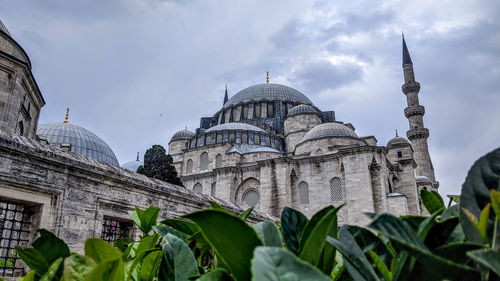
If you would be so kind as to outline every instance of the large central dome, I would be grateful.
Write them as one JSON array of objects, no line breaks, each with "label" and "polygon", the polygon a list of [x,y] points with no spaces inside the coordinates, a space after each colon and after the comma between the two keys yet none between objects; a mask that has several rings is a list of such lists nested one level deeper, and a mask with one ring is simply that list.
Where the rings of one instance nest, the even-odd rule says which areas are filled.
[{"label": "large central dome", "polygon": [[305,95],[298,91],[290,87],[284,85],[278,84],[269,83],[267,84],[260,84],[249,87],[240,91],[233,96],[224,104],[223,108],[227,108],[238,104],[253,101],[269,101],[278,100],[287,101],[293,103],[297,103],[313,105],[313,104]]}]

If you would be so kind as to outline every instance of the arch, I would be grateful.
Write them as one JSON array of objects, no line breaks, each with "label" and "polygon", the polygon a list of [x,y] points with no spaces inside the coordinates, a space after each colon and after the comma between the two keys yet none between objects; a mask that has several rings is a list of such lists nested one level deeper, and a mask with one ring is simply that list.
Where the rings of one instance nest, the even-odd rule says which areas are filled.
[{"label": "arch", "polygon": [[309,204],[309,191],[308,184],[305,182],[303,181],[299,183],[298,187],[299,203],[302,204]]},{"label": "arch", "polygon": [[317,149],[315,153],[318,157],[319,156],[323,155],[323,151],[321,149]]},{"label": "arch", "polygon": [[186,164],[186,173],[188,173],[188,174],[193,172],[193,161],[192,159],[188,159],[187,163]]},{"label": "arch", "polygon": [[331,200],[334,202],[339,202],[343,201],[343,197],[342,182],[340,178],[336,177],[334,177],[334,178],[330,180],[330,190]]},{"label": "arch", "polygon": [[243,196],[242,200],[247,207],[254,207],[258,204],[260,197],[259,193],[258,191],[254,189],[249,189],[251,190],[247,190],[243,195]]},{"label": "arch", "polygon": [[211,196],[214,197],[215,197],[216,193],[216,183],[214,183],[216,182],[212,183],[211,188]]},{"label": "arch", "polygon": [[208,154],[207,152],[203,152],[200,156],[200,162],[199,167],[200,171],[207,170],[208,168]]},{"label": "arch", "polygon": [[[259,201],[260,197],[259,192],[260,185],[260,181],[254,178],[249,178],[245,180],[237,187],[237,188],[235,192],[234,202],[239,205],[242,206],[248,206],[247,202],[253,203],[255,198],[257,199],[256,205],[259,205]],[[251,193],[248,195],[246,194],[251,190],[252,190],[256,192],[258,196],[255,196],[255,193]]]},{"label": "arch", "polygon": [[216,156],[215,167],[217,168],[221,168],[222,166],[222,156],[221,154],[217,154]]},{"label": "arch", "polygon": [[193,192],[202,194],[203,192],[203,188],[201,184],[202,183],[196,183],[193,187]]}]

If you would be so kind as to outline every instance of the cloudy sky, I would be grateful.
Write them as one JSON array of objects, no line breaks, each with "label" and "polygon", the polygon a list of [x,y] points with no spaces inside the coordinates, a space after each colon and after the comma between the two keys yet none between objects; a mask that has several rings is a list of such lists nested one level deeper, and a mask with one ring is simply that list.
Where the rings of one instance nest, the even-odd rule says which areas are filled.
[{"label": "cloudy sky", "polygon": [[500,145],[500,2],[496,0],[402,1],[209,1],[202,0],[166,1],[153,0],[49,1],[0,0],[0,18],[13,36],[27,51],[33,64],[33,71],[47,103],[41,112],[40,123],[63,121],[66,107],[70,107],[70,122],[83,126],[103,138],[113,149],[121,163],[134,159],[137,151],[142,153],[153,144],[167,145],[172,134],[186,126],[193,130],[198,126],[200,117],[213,115],[222,105],[224,86],[228,82],[230,96],[247,86],[265,82],[265,72],[270,71],[271,82],[286,84],[304,93],[322,110],[335,110],[337,120],[353,123],[359,135],[375,135],[380,145],[385,145],[397,128],[402,136],[409,127],[403,111],[407,103],[402,92],[401,31],[404,31],[414,64],[417,81],[421,82],[420,101],[426,107],[425,124],[430,130],[429,147],[442,194],[458,193],[468,169],[477,158]]}]

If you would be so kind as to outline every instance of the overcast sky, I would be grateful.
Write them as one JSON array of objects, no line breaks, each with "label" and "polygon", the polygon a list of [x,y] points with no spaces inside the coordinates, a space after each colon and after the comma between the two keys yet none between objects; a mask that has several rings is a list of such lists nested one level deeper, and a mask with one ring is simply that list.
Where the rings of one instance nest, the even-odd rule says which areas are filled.
[{"label": "overcast sky", "polygon": [[187,126],[191,131],[198,127],[200,117],[212,115],[222,106],[224,84],[228,82],[230,96],[251,85],[265,82],[265,72],[270,71],[270,82],[286,84],[304,93],[322,110],[334,110],[338,121],[353,123],[359,135],[375,135],[379,145],[385,145],[397,129],[403,136],[409,127],[403,112],[407,102],[401,88],[403,81],[401,62],[401,31],[403,31],[412,57],[417,81],[421,82],[420,101],[426,107],[425,126],[430,129],[429,148],[442,194],[458,193],[469,168],[477,158],[500,145],[500,0],[467,1],[463,0],[435,1],[226,1],[187,0],[182,1],[132,0],[70,1],[64,0],[45,1],[0,0],[0,18],[31,58],[34,74],[47,104],[42,110],[40,122],[63,122],[66,107],[70,107],[70,122],[85,127],[99,136],[109,144],[121,163],[134,159],[137,151],[142,153],[153,144],[167,145],[173,133]]}]

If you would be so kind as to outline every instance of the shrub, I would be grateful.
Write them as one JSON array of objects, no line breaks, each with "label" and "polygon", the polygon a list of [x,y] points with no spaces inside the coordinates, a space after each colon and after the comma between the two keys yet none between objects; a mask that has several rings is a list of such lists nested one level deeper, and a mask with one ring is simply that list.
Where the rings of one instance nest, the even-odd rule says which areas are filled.
[{"label": "shrub", "polygon": [[143,211],[137,208],[130,215],[142,233],[140,241],[120,240],[112,245],[98,238],[87,239],[84,246],[84,255],[70,252],[66,244],[47,230],[39,229],[40,237],[32,244],[33,248],[15,248],[18,254],[31,270],[27,275],[19,280],[100,280],[118,281],[125,280],[238,280],[483,280],[500,280],[500,259],[498,225],[500,217],[500,194],[499,190],[500,158],[500,148],[477,160],[469,172],[458,204],[447,208],[437,192],[423,190],[421,194],[422,201],[430,216],[405,216],[397,218],[388,214],[366,214],[373,219],[367,227],[345,225],[339,228],[337,224],[337,212],[341,207],[327,206],[309,219],[297,210],[285,207],[282,213],[280,222],[265,221],[252,225],[246,222],[252,208],[237,216],[228,212],[214,202],[210,202],[213,208],[196,211],[175,219],[167,219],[157,224],[158,209],[152,206]]}]

